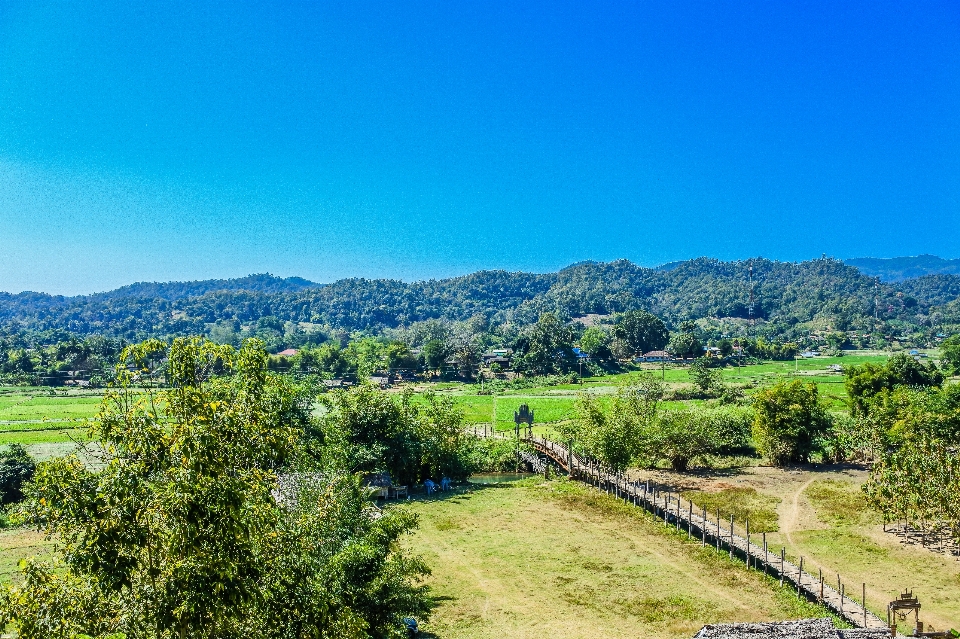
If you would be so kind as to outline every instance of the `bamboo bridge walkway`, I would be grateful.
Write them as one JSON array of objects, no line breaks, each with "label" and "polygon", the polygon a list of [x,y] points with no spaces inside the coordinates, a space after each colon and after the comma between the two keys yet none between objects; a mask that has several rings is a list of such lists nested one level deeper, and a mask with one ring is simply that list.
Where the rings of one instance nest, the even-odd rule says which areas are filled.
[{"label": "bamboo bridge walkway", "polygon": [[[759,544],[751,537],[748,521],[740,534],[735,533],[735,520],[721,521],[719,512],[711,519],[711,514],[667,488],[648,481],[643,482],[630,480],[625,474],[605,468],[600,464],[571,453],[563,444],[538,436],[526,436],[523,440],[539,453],[567,472],[571,478],[584,482],[651,513],[690,537],[699,539],[703,546],[709,545],[745,562],[746,566],[779,578],[782,586],[785,582],[797,589],[797,593],[822,604],[856,627],[874,629],[889,629],[888,622],[865,608],[865,583],[860,590],[858,600],[850,596],[839,579],[836,587],[825,582],[823,574],[815,575],[803,571],[803,558],[797,564],[786,560],[784,549],[771,553],[763,534]],[[528,453],[520,458],[536,472],[543,472],[545,462],[535,455]]]}]

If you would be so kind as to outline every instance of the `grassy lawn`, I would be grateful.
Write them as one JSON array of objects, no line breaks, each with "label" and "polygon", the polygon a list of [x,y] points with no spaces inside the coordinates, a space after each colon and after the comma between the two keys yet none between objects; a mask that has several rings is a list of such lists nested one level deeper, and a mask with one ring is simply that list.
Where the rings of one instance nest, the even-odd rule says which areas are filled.
[{"label": "grassy lawn", "polygon": [[56,420],[80,420],[94,417],[99,409],[101,398],[99,394],[82,393],[60,391],[51,395],[49,391],[12,389],[8,387],[0,397],[0,422]]},{"label": "grassy lawn", "polygon": [[420,516],[421,527],[406,544],[425,557],[433,572],[428,581],[438,602],[433,618],[424,628],[435,636],[447,639],[546,637],[553,639],[592,637],[689,637],[705,623],[772,620],[824,615],[823,610],[798,599],[787,589],[780,590],[772,580],[699,546],[634,509],[577,483],[527,481],[505,487],[488,487],[446,499],[414,501],[409,507]]},{"label": "grassy lawn", "polygon": [[64,428],[62,429],[36,430],[24,430],[0,431],[0,445],[18,443],[27,447],[28,451],[35,445],[57,443],[68,443],[72,441],[81,441],[86,439],[87,428]]},{"label": "grassy lawn", "polygon": [[15,578],[20,560],[36,556],[41,558],[48,557],[53,543],[46,540],[42,534],[35,531],[18,528],[5,529],[0,531],[0,580],[5,582]]}]

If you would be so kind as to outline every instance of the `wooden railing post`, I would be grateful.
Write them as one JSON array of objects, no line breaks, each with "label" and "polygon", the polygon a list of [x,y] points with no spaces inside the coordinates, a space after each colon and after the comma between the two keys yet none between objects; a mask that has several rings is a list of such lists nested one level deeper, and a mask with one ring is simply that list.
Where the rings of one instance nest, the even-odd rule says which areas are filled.
[{"label": "wooden railing post", "polygon": [[732,513],[730,518],[729,541],[729,556],[732,560],[734,553],[734,545],[733,541],[734,533],[734,516]]},{"label": "wooden railing post", "polygon": [[749,571],[751,564],[750,541],[750,533],[749,520],[748,516],[745,520],[746,549],[746,566]]},{"label": "wooden railing post", "polygon": [[702,508],[702,523],[701,527],[702,531],[702,547],[706,547],[705,546],[707,531],[706,532],[707,518],[706,508],[704,505]]},{"label": "wooden railing post", "polygon": [[782,587],[784,583],[784,575],[785,553],[785,549],[786,548],[782,547],[781,552],[781,556],[780,579],[780,586]]}]

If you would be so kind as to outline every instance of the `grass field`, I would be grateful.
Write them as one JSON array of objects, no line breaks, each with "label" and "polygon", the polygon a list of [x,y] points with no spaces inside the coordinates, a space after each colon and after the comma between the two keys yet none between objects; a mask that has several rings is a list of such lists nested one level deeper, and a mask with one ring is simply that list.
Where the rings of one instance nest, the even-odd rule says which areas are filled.
[{"label": "grass field", "polygon": [[424,628],[437,637],[455,639],[548,637],[554,639],[593,637],[690,637],[703,625],[716,622],[774,620],[826,615],[823,610],[797,598],[789,589],[780,590],[773,581],[698,546],[636,510],[578,484],[563,481],[537,482],[528,480],[508,487],[488,487],[446,499],[415,501],[409,506],[420,516],[421,528],[407,543],[412,549],[422,554],[434,571],[429,581],[438,604],[432,620]]},{"label": "grass field", "polygon": [[[805,569],[814,574],[823,569],[827,583],[836,584],[838,572],[848,591],[858,595],[866,582],[868,607],[884,618],[887,603],[905,588],[913,588],[923,605],[921,619],[939,629],[960,628],[960,561],[955,557],[940,555],[914,545],[905,545],[893,534],[884,532],[880,518],[866,503],[859,487],[867,478],[867,470],[851,465],[795,468],[783,470],[766,467],[743,467],[730,471],[680,475],[666,471],[644,472],[644,476],[709,496],[711,513],[719,504],[726,520],[745,494],[754,493],[776,512],[776,529],[767,533],[768,543],[777,553],[782,546],[794,561],[803,556]],[[745,514],[741,508],[736,519],[741,530]]]}]

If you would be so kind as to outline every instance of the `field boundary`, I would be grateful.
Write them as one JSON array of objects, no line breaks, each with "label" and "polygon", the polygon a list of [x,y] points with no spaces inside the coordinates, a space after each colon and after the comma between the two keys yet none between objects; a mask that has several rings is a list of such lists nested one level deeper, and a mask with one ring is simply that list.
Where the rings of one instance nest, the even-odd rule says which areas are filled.
[{"label": "field boundary", "polygon": [[[865,607],[865,584],[861,584],[860,602],[849,596],[839,578],[837,588],[827,584],[822,573],[814,575],[804,571],[802,556],[799,565],[787,560],[783,548],[777,553],[771,553],[763,536],[760,545],[751,539],[748,521],[742,535],[736,533],[733,517],[729,522],[720,521],[719,511],[715,521],[709,520],[711,515],[688,500],[685,508],[682,497],[669,488],[649,481],[630,480],[624,473],[610,470],[594,460],[586,459],[573,453],[564,445],[540,436],[525,436],[522,440],[567,472],[571,479],[581,481],[633,505],[648,511],[667,525],[675,526],[678,531],[686,531],[689,538],[700,538],[702,546],[715,546],[718,552],[726,550],[730,557],[743,561],[748,566],[780,578],[781,585],[789,582],[798,594],[823,605],[854,626],[860,628],[889,629],[888,623]],[[543,467],[534,467],[529,455],[521,459],[539,473]]]}]

